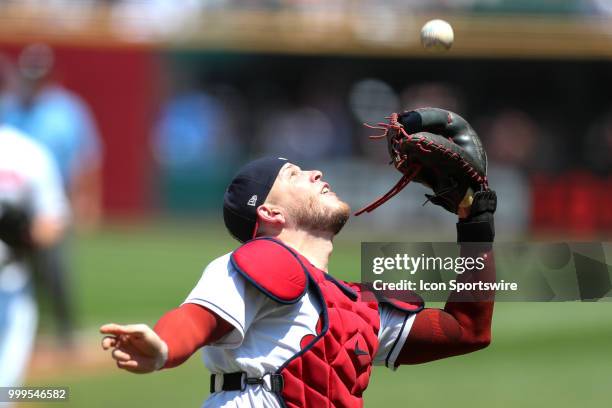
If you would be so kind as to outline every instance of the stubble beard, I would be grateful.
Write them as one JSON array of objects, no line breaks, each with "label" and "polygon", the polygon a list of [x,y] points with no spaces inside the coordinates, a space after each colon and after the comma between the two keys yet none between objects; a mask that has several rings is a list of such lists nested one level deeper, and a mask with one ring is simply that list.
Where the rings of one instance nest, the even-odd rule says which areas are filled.
[{"label": "stubble beard", "polygon": [[310,197],[305,204],[291,210],[293,218],[296,224],[299,228],[314,232],[331,233],[336,236],[341,230],[348,220],[350,216],[350,207],[344,202],[338,199],[339,205],[332,207],[326,206],[314,197]]}]

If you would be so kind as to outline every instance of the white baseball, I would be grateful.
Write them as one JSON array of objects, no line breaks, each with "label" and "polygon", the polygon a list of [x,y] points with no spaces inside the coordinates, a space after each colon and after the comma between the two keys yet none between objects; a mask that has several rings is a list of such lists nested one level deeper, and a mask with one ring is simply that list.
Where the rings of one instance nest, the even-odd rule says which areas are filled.
[{"label": "white baseball", "polygon": [[439,51],[446,51],[452,46],[454,38],[454,33],[450,24],[443,20],[439,19],[435,19],[427,22],[423,27],[421,31],[421,42],[424,48],[428,50]]}]

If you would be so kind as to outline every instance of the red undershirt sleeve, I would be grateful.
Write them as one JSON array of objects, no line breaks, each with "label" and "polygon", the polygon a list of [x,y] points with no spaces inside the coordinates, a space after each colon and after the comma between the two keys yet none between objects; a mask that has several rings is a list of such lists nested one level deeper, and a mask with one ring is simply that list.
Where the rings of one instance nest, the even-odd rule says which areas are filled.
[{"label": "red undershirt sleeve", "polygon": [[[451,292],[443,309],[424,309],[416,315],[409,334],[394,364],[417,364],[468,353],[484,348],[490,344],[495,291],[488,291],[476,289],[472,291]],[[457,240],[460,244],[461,257],[481,258],[484,265],[483,269],[474,268],[466,271],[457,278],[457,282],[462,283],[476,282],[491,283],[496,282],[495,265],[492,247],[495,235],[494,220],[493,215],[497,206],[497,198],[494,190],[476,192],[467,218],[459,220],[457,224]]]},{"label": "red undershirt sleeve", "polygon": [[196,304],[186,303],[179,307],[168,312],[162,316],[153,329],[166,343],[168,347],[168,358],[163,368],[169,368],[178,366],[188,359],[195,351],[204,346],[212,343],[218,340],[230,332],[234,327],[205,307]]},{"label": "red undershirt sleeve", "polygon": [[[403,364],[418,364],[453,356],[465,354],[481,349],[489,345],[491,338],[491,329],[494,301],[494,292],[488,291],[473,292],[451,293],[443,309],[427,308],[418,313],[405,343],[396,361],[396,365]],[[484,257],[484,267],[481,271],[474,270],[460,275],[457,282],[469,282],[474,281],[495,282],[495,265],[492,250],[479,250],[462,248],[462,256],[476,257],[480,256]],[[473,297],[466,300],[465,295]]]}]

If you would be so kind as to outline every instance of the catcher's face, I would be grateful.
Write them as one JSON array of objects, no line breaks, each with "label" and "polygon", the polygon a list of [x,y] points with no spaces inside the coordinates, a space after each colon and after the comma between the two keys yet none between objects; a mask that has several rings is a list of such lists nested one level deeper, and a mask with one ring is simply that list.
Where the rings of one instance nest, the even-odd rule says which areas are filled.
[{"label": "catcher's face", "polygon": [[317,170],[303,170],[294,164],[288,163],[282,167],[270,192],[266,202],[277,208],[286,226],[313,231],[329,232],[335,235],[339,232],[350,216],[350,207],[332,191],[330,185],[322,179],[322,172]]}]

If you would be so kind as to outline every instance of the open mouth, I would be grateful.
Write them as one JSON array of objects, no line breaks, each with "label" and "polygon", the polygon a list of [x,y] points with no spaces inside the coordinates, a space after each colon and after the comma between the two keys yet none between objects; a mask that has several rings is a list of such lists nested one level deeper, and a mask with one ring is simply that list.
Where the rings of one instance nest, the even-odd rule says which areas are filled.
[{"label": "open mouth", "polygon": [[325,183],[321,191],[321,194],[326,194],[330,192],[331,192],[331,190],[329,186],[329,184]]}]

